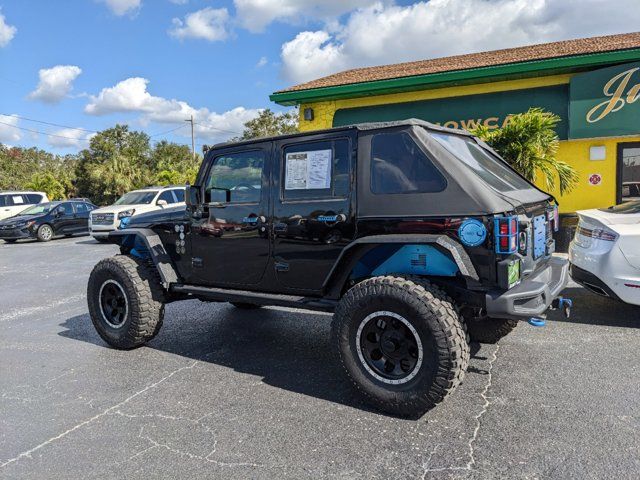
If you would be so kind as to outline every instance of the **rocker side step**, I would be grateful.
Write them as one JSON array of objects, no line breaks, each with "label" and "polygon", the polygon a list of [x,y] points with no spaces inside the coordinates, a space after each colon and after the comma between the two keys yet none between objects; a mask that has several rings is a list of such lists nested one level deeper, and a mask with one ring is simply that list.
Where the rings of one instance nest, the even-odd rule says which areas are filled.
[{"label": "rocker side step", "polygon": [[195,297],[213,301],[226,302],[253,303],[253,304],[269,306],[280,306],[330,312],[334,311],[337,304],[337,301],[308,297],[257,292],[241,290],[189,285],[173,284],[171,290],[178,293],[187,294],[191,295]]}]

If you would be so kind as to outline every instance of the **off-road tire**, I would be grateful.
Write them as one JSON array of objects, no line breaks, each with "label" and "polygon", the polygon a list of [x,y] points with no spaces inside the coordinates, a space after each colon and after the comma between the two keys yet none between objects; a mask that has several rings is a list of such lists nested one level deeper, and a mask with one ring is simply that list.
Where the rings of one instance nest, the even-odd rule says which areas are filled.
[{"label": "off-road tire", "polygon": [[37,233],[37,240],[41,242],[47,242],[51,240],[53,238],[54,234],[53,228],[49,225],[47,224],[43,224],[38,228]]},{"label": "off-road tire", "polygon": [[508,319],[504,319],[488,317],[483,317],[479,318],[465,318],[465,322],[467,326],[467,330],[471,341],[476,342],[490,344],[495,344],[502,338],[511,332],[518,324],[518,320]]},{"label": "off-road tire", "polygon": [[[102,260],[96,265],[91,273],[88,284],[87,295],[89,311],[93,324],[101,338],[111,346],[118,349],[132,349],[140,346],[152,339],[160,330],[164,315],[164,292],[157,273],[154,268],[148,262],[129,256],[118,255]],[[115,281],[123,290],[127,301],[127,314],[121,325],[115,328],[108,323],[102,312],[100,294],[101,287],[109,280]]]},{"label": "off-road tire", "polygon": [[230,302],[230,304],[239,309],[244,310],[252,310],[259,309],[263,306],[259,305],[250,303],[240,302]]},{"label": "off-road tire", "polygon": [[[338,351],[338,355],[347,374],[358,389],[378,409],[395,415],[417,417],[442,401],[462,382],[469,362],[470,351],[462,321],[452,301],[442,290],[426,281],[417,281],[395,276],[384,276],[367,279],[354,286],[343,296],[336,309],[332,326],[332,339]],[[383,382],[370,373],[359,357],[356,341],[358,328],[369,315],[379,311],[391,312],[401,316],[409,322],[417,332],[424,349],[423,360],[414,377],[402,384],[392,384]]]}]

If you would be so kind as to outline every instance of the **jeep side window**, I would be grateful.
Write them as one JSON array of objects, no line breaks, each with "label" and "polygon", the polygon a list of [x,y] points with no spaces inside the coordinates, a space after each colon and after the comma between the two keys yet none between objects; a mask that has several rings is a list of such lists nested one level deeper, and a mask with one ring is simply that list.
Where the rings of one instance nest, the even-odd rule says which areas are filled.
[{"label": "jeep side window", "polygon": [[349,157],[349,140],[345,138],[316,142],[308,142],[285,146],[282,158],[282,199],[287,200],[334,198],[344,198],[348,196],[350,186]]},{"label": "jeep side window", "polygon": [[259,203],[262,180],[262,173],[265,159],[263,151],[249,151],[233,153],[216,157],[210,169],[206,183],[205,202],[238,203]]},{"label": "jeep side window", "polygon": [[371,192],[377,194],[433,193],[444,190],[447,184],[446,180],[415,142],[410,135],[405,132],[390,132],[373,135],[371,146]]}]

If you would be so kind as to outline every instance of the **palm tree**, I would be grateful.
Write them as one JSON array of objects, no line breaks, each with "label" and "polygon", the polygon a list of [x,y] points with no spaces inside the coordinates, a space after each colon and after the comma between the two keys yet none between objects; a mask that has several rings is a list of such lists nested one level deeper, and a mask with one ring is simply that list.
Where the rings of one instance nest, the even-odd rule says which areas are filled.
[{"label": "palm tree", "polygon": [[543,175],[548,190],[555,189],[557,179],[559,179],[559,187],[561,195],[571,191],[576,185],[579,179],[578,172],[569,164],[556,158],[559,143],[559,139],[555,131],[555,126],[562,120],[557,115],[539,108],[531,108],[527,112],[511,116],[509,122],[500,129],[491,130],[484,126],[477,127],[472,133],[485,141],[501,155],[517,171],[532,182],[536,182],[539,172]]}]

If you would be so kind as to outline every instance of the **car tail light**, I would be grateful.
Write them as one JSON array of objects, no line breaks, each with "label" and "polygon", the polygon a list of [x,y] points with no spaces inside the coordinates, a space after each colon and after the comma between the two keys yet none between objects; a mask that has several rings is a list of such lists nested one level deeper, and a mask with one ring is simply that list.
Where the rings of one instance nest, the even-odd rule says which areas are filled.
[{"label": "car tail light", "polygon": [[577,233],[583,236],[605,241],[613,241],[617,240],[618,236],[616,233],[603,229],[599,228],[591,229],[579,226],[577,230]]},{"label": "car tail light", "polygon": [[518,220],[516,216],[511,216],[507,217],[496,217],[494,220],[494,233],[496,241],[496,253],[501,254],[511,254],[516,252],[518,245]]}]

